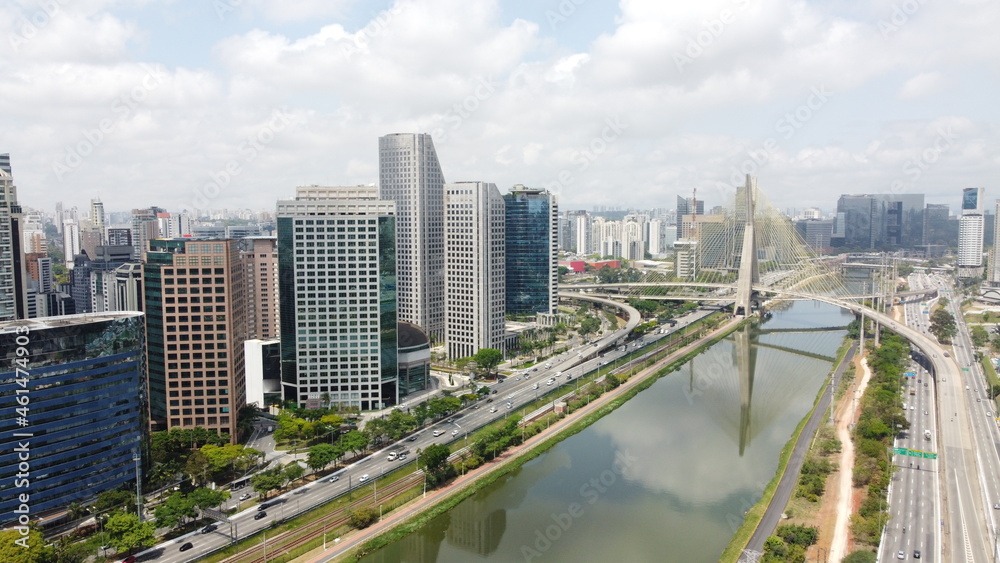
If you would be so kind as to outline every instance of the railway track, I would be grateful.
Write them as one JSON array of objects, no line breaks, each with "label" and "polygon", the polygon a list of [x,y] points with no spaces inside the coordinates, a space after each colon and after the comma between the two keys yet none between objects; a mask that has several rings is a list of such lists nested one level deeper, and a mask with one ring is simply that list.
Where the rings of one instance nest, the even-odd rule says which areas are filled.
[{"label": "railway track", "polygon": [[[328,530],[334,530],[348,523],[348,516],[351,511],[376,503],[374,492],[369,492],[340,509],[299,527],[268,538],[266,548],[268,560],[280,554],[286,554],[320,537]],[[416,472],[379,489],[384,503],[393,499],[423,481],[423,472]],[[224,560],[223,563],[265,563],[265,547],[262,542]]]}]

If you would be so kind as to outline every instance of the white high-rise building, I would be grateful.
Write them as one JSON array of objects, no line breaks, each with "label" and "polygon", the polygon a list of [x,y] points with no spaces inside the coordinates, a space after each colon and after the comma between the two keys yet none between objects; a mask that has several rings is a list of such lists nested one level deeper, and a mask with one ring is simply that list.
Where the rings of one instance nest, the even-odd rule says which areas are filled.
[{"label": "white high-rise building", "polygon": [[74,257],[79,254],[81,249],[79,224],[74,219],[65,219],[63,223],[64,258],[67,269],[73,269],[74,265]]},{"label": "white high-rise building", "polygon": [[99,198],[93,198],[90,203],[90,213],[89,220],[92,228],[100,232],[101,244],[106,244],[107,240],[106,233],[106,220],[104,207]]},{"label": "white high-rise building", "polygon": [[623,226],[623,235],[622,245],[624,257],[628,260],[641,260],[645,258],[645,244],[643,238],[643,230],[642,226],[638,221],[632,220],[627,220]]},{"label": "white high-rise building", "polygon": [[309,186],[296,189],[296,199],[279,201],[277,207],[278,266],[281,312],[281,374],[283,398],[309,408],[337,405],[357,407],[362,410],[379,409],[398,402],[397,375],[397,343],[395,202],[378,198],[378,188],[373,186],[331,187]]},{"label": "white high-rise building", "polygon": [[[996,287],[1000,286],[1000,260],[997,259],[1000,257],[1000,229],[997,229],[995,224],[994,229],[994,238],[988,281],[992,287]],[[994,220],[1000,216],[1000,198],[995,203],[995,209]]]},{"label": "white high-rise building", "polygon": [[443,204],[444,179],[431,136],[427,134],[400,133],[379,137],[379,197],[396,203],[396,229],[398,272],[397,288],[399,319],[417,325],[438,339],[444,338],[445,329],[445,314]]},{"label": "white high-rise building", "polygon": [[444,187],[445,218],[446,290],[446,341],[449,357],[453,359],[471,356],[484,347],[504,350],[505,316],[505,202],[495,184],[482,182],[447,183]]},{"label": "white high-rise building", "polygon": [[983,202],[984,188],[963,188],[962,214],[959,220],[958,269],[958,276],[964,278],[972,278],[981,276],[983,272],[982,260],[984,236],[984,209]]}]

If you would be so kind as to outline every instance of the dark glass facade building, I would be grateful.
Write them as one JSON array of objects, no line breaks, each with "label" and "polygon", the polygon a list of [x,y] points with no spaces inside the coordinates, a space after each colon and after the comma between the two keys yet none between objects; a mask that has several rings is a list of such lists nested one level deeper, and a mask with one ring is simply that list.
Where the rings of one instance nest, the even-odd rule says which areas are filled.
[{"label": "dark glass facade building", "polygon": [[[101,493],[136,482],[136,466],[132,455],[141,448],[144,424],[143,314],[134,312],[39,318],[0,324],[0,461],[0,526],[10,526],[26,513],[30,520],[65,509],[71,502],[84,503]],[[29,502],[22,502],[20,495],[26,494]]]},{"label": "dark glass facade building", "polygon": [[558,282],[557,256],[558,244],[558,211],[554,196],[546,190],[529,189],[516,185],[511,191],[503,196],[505,201],[505,287],[506,294],[505,305],[506,313],[516,315],[555,314]]}]

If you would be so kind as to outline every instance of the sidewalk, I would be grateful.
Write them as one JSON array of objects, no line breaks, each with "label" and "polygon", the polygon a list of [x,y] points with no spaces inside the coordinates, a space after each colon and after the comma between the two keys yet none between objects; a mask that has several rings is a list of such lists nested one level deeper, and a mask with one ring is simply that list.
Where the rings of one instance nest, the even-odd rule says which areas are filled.
[{"label": "sidewalk", "polygon": [[328,545],[327,550],[318,549],[293,561],[297,563],[327,563],[345,555],[371,539],[393,527],[403,523],[453,494],[457,494],[476,483],[480,478],[515,461],[523,454],[589,415],[603,408],[643,381],[662,367],[731,329],[739,320],[733,319],[694,342],[673,352],[655,364],[639,372],[620,386],[554,423],[547,429],[530,438],[526,442],[507,451],[493,460],[457,478],[442,488],[427,492],[426,498],[416,499],[411,504],[389,514],[381,521],[363,530],[352,532],[334,547]]}]

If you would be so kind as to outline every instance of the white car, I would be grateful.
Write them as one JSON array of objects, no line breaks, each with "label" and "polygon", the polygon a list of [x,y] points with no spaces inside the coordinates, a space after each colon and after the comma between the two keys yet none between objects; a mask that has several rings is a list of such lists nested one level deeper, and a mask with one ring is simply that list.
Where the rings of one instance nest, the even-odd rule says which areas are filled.
[{"label": "white car", "polygon": [[494,413],[497,412],[497,408],[494,406],[490,408],[490,413]]},{"label": "white car", "polygon": [[435,438],[436,437],[440,436],[443,432],[439,430],[434,430],[432,434]]},{"label": "white car", "polygon": [[546,384],[549,385],[551,385],[556,381],[552,378],[550,378],[547,382]]},{"label": "white car", "polygon": [[368,474],[363,474],[359,479],[359,483],[363,483],[369,480],[369,478],[370,478]]},{"label": "white car", "polygon": [[244,501],[250,498],[251,495],[248,493],[244,493],[239,497],[239,501]]}]

